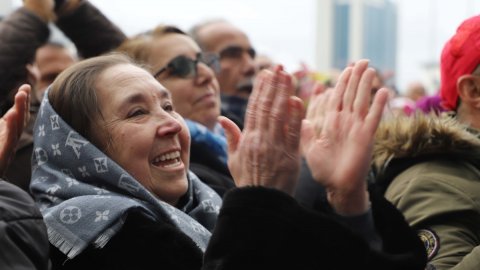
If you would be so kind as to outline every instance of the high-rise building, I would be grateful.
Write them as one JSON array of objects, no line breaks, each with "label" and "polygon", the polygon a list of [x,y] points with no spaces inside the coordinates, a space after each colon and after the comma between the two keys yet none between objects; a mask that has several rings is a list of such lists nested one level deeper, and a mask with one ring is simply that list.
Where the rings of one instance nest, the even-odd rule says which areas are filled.
[{"label": "high-rise building", "polygon": [[394,72],[396,68],[397,19],[397,9],[395,4],[390,0],[318,0],[317,5],[318,10],[317,15],[317,58],[316,63],[319,70],[342,69],[350,62],[363,58],[370,59],[371,66],[383,71],[389,71]]}]

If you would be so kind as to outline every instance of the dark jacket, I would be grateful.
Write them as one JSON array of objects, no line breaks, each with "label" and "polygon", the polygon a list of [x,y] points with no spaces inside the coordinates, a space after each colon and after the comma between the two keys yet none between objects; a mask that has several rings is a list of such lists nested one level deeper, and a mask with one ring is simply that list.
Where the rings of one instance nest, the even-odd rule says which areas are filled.
[{"label": "dark jacket", "polygon": [[219,157],[204,144],[192,141],[190,149],[190,170],[196,174],[202,181],[214,190],[222,197],[223,197],[226,192],[236,186],[226,164],[219,159]]},{"label": "dark jacket", "polygon": [[377,131],[374,152],[374,167],[377,173],[377,183],[385,192],[385,197],[393,203],[403,214],[411,226],[417,231],[427,250],[430,265],[436,269],[480,269],[480,139],[463,125],[450,116],[444,115],[440,117],[428,117],[402,118],[392,122],[383,123]]},{"label": "dark jacket", "polygon": [[165,224],[156,224],[139,214],[130,215],[121,231],[111,239],[103,249],[97,250],[90,248],[71,260],[66,260],[65,256],[54,247],[52,258],[54,269],[285,269],[412,269],[423,269],[425,265],[425,253],[421,243],[405,222],[400,214],[386,201],[381,199],[372,201],[375,222],[384,243],[384,252],[373,252],[365,242],[327,214],[314,212],[301,207],[290,196],[275,190],[258,187],[232,189],[226,194],[220,215],[207,250],[204,256],[191,240],[172,226]]},{"label": "dark jacket", "polygon": [[[36,50],[48,40],[49,30],[47,24],[41,20],[37,16],[21,7],[0,23],[0,93],[4,98],[9,92],[15,93],[17,88],[22,84],[27,82],[27,73],[25,65],[33,62]],[[76,10],[69,14],[60,17],[56,23],[59,28],[74,42],[80,56],[85,58],[99,55],[111,51],[120,45],[126,38],[123,32],[109,20],[95,7],[87,1],[82,1]],[[32,129],[37,111],[31,111],[31,122],[24,131],[15,156],[6,173],[6,180],[15,184],[28,192],[31,175],[31,157],[33,148]]]},{"label": "dark jacket", "polygon": [[100,55],[114,50],[128,37],[99,10],[97,8],[87,1],[82,1],[78,8],[73,12],[59,18],[56,23],[57,27],[75,44],[79,55],[83,58],[88,58]]},{"label": "dark jacket", "polygon": [[1,110],[1,116],[13,105],[13,98],[17,90],[20,85],[27,82],[27,72],[26,65],[34,61],[36,49],[46,42],[49,36],[49,30],[47,24],[31,12],[24,8],[19,8],[0,22],[0,100],[2,101]]},{"label": "dark jacket", "polygon": [[0,269],[5,270],[12,269],[29,269],[46,270],[49,266],[49,245],[46,228],[41,214],[34,203],[32,199],[26,192],[7,182],[0,180]]}]

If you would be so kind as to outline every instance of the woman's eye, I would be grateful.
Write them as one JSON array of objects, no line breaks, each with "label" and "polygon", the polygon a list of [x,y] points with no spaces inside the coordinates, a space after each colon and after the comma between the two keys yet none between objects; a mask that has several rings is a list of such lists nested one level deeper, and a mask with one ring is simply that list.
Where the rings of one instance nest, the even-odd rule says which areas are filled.
[{"label": "woman's eye", "polygon": [[145,113],[145,111],[138,109],[139,110],[135,110],[128,114],[128,118],[139,116],[144,115]]}]

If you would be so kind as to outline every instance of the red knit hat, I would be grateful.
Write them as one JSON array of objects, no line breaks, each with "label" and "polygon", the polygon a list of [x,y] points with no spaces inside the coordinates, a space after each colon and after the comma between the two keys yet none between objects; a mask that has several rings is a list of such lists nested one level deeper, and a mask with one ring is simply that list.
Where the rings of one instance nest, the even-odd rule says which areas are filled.
[{"label": "red knit hat", "polygon": [[441,57],[441,86],[440,93],[443,107],[448,110],[455,110],[457,105],[458,96],[457,89],[457,81],[461,76],[472,73],[480,63],[480,15],[477,15],[466,20],[459,26],[455,34],[444,46]]}]

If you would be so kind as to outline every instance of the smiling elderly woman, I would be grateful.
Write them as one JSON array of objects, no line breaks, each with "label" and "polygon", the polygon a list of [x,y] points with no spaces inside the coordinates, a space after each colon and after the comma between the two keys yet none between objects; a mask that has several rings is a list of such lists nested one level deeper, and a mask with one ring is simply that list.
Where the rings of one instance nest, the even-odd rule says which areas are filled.
[{"label": "smiling elderly woman", "polygon": [[[329,213],[313,213],[303,208],[291,197],[298,173],[300,156],[299,146],[300,128],[304,113],[302,100],[292,96],[294,89],[290,76],[277,67],[274,71],[265,71],[259,76],[249,108],[250,112],[243,133],[227,118],[220,119],[229,139],[229,164],[237,186],[226,194],[222,206],[220,197],[188,170],[189,154],[189,133],[182,118],[173,108],[169,91],[145,70],[135,65],[126,56],[111,55],[84,60],[62,72],[50,87],[42,103],[35,127],[35,138],[31,190],[42,212],[48,231],[53,269],[321,269],[395,269],[423,269],[425,265],[423,246],[396,210],[374,200],[375,219],[381,227],[378,232],[386,249],[382,250],[370,248],[367,242],[339,222]],[[315,177],[322,174],[336,190],[345,188],[351,191],[346,198],[333,197],[332,206],[339,213],[352,215],[369,213],[368,193],[361,188],[367,170],[370,145],[386,99],[385,91],[381,92],[369,117],[356,111],[339,112],[336,105],[330,107],[331,113],[341,121],[334,125],[341,130],[350,130],[352,124],[342,118],[359,120],[354,130],[362,132],[347,132],[348,136],[340,137],[332,127],[325,124],[322,130],[330,130],[336,143],[325,148],[316,138],[310,125],[306,126],[306,141],[302,144]],[[360,85],[352,81],[350,89],[344,89],[349,76],[345,77],[338,91],[352,97],[357,88],[368,94],[371,73],[365,72]],[[369,94],[353,98],[361,106],[360,112],[369,112]],[[353,136],[362,143],[356,145],[346,144]],[[339,165],[340,161],[345,170],[332,174]],[[354,155],[344,157],[345,151]],[[342,259],[347,253],[349,260]]]},{"label": "smiling elderly woman", "polygon": [[[220,63],[217,55],[203,52],[193,39],[176,27],[168,25],[159,25],[149,33],[136,36],[125,41],[117,50],[128,54],[138,62],[147,64],[156,79],[170,91],[175,110],[184,118],[191,135],[190,158],[190,168],[201,180],[212,188],[221,196],[235,185],[227,166],[227,144],[223,129],[218,121],[221,111],[220,87],[215,75],[218,70]],[[226,115],[231,119],[231,115]]]}]

